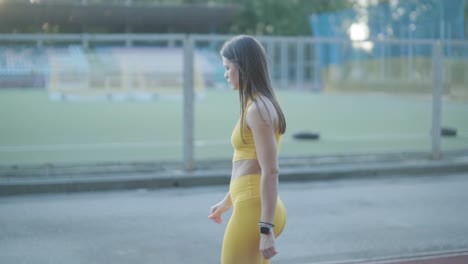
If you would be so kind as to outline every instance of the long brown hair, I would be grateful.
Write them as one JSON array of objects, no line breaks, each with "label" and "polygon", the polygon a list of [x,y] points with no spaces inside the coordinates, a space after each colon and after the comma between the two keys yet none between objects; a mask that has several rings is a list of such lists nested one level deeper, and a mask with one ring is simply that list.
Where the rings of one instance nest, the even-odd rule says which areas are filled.
[{"label": "long brown hair", "polygon": [[225,42],[220,52],[221,55],[231,62],[237,67],[239,74],[239,93],[241,117],[241,136],[243,140],[243,130],[246,106],[249,101],[257,102],[255,96],[260,95],[260,99],[265,106],[265,103],[261,96],[268,98],[274,106],[278,117],[278,129],[280,134],[284,134],[286,130],[286,121],[273,89],[271,83],[268,71],[267,57],[264,48],[257,40],[250,36],[244,35],[239,35]]}]

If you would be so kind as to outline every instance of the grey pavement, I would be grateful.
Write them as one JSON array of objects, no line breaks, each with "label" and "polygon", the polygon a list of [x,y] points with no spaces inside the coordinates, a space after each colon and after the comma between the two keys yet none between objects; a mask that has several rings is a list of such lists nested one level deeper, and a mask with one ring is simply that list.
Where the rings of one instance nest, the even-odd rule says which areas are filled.
[{"label": "grey pavement", "polygon": [[[0,197],[0,264],[39,264],[148,263],[156,264],[201,263],[219,263],[222,238],[225,226],[213,223],[207,217],[210,206],[221,199],[227,190],[227,184],[201,187],[160,189],[154,190],[143,189],[119,191],[31,195]],[[287,208],[288,220],[284,233],[277,241],[279,252],[272,263],[310,264],[325,263],[345,263],[343,261],[381,259],[396,257],[467,251],[468,244],[468,173],[448,174],[433,173],[416,177],[404,174],[387,177],[338,178],[326,181],[284,182],[280,183],[280,194]],[[230,212],[223,216],[226,222]]]},{"label": "grey pavement", "polygon": [[[119,162],[72,164],[4,165],[0,165],[0,196],[24,194],[45,193],[60,193],[131,189],[153,189],[173,187],[201,186],[227,184],[229,181],[231,165],[230,160],[212,160],[210,161],[197,161],[194,171],[183,171],[181,162],[137,162],[127,163]],[[339,155],[300,157],[286,157],[280,159],[281,181],[305,181],[373,177],[388,177],[398,175],[418,175],[460,173],[468,172],[468,150],[458,150],[444,153],[440,160],[431,159],[429,153],[414,152],[406,153],[394,153]]]}]

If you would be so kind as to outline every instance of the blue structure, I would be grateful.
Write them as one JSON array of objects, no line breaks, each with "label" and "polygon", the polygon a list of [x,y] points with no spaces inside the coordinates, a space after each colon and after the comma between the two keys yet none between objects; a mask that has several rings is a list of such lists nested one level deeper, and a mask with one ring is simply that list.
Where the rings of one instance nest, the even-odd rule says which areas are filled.
[{"label": "blue structure", "polygon": [[[329,38],[350,39],[349,29],[355,23],[364,23],[367,27],[366,38],[371,39],[426,39],[459,40],[466,39],[464,25],[464,17],[466,0],[401,0],[362,9],[353,9],[310,16],[310,23],[313,36],[319,38]],[[319,44],[316,51],[322,67],[332,64],[340,64],[350,59],[364,59],[370,56],[369,52],[362,49],[349,48],[339,44]],[[422,45],[412,47],[397,45],[376,45],[372,51],[371,56],[375,58],[381,56],[390,57],[409,56],[431,56],[431,47]],[[451,55],[450,48],[446,48],[447,57]]]}]

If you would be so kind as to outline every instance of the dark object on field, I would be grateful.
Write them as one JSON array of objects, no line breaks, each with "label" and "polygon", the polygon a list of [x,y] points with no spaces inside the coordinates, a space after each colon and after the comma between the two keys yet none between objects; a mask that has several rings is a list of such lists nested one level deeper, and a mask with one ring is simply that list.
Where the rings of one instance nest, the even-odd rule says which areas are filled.
[{"label": "dark object on field", "polygon": [[319,139],[320,135],[318,132],[308,131],[301,131],[303,132],[298,132],[294,134],[293,133],[293,138],[298,139],[316,140]]},{"label": "dark object on field", "polygon": [[457,134],[457,130],[454,128],[442,127],[441,130],[441,134],[442,136],[451,137],[455,137]]}]

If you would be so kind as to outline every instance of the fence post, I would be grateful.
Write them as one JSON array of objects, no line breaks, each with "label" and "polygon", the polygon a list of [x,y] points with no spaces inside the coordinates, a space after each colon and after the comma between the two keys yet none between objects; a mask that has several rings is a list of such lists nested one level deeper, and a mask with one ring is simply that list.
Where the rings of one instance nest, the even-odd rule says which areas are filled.
[{"label": "fence post", "polygon": [[186,35],[184,39],[183,73],[183,83],[184,87],[183,96],[183,116],[183,158],[184,168],[187,172],[194,169],[193,147],[194,137],[194,104],[193,71],[194,45],[193,40],[190,35]]},{"label": "fence post", "polygon": [[89,47],[89,35],[85,33],[81,35],[82,47],[84,49],[88,49]]},{"label": "fence post", "polygon": [[296,51],[296,87],[300,90],[305,90],[304,79],[304,68],[305,62],[304,64],[305,59],[304,54],[304,43],[303,38],[299,38],[297,42]]},{"label": "fence post", "polygon": [[289,44],[284,38],[279,41],[280,45],[280,66],[281,74],[280,72],[281,80],[281,88],[283,89],[287,89],[289,84],[289,79],[289,54],[288,50]]},{"label": "fence post", "polygon": [[432,159],[441,159],[441,123],[442,101],[443,79],[443,52],[442,45],[441,41],[438,41],[433,44],[433,48],[432,57],[433,55],[432,66],[433,83],[432,92],[432,132]]},{"label": "fence post", "polygon": [[267,39],[266,42],[267,55],[269,64],[269,70],[271,81],[273,86],[276,87],[276,76],[275,72],[276,68],[275,51],[275,41],[271,39]]}]

